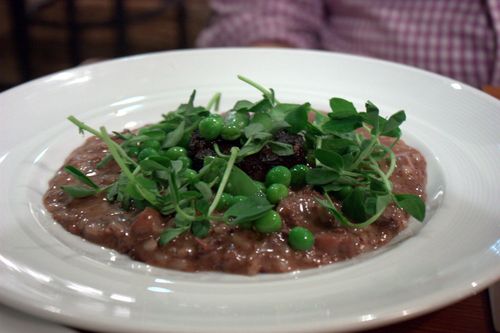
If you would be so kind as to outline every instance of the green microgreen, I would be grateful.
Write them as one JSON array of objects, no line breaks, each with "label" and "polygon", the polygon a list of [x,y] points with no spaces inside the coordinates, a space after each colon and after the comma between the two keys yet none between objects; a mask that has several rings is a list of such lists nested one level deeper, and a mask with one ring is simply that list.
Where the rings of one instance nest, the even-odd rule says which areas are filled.
[{"label": "green microgreen", "polygon": [[219,111],[220,102],[221,98],[221,94],[222,93],[219,92],[215,93],[208,103],[206,107],[206,109],[210,111],[210,110],[214,109],[214,111]]},{"label": "green microgreen", "polygon": [[[265,146],[276,155],[286,157],[294,154],[294,146],[276,139],[279,130],[303,136],[311,163],[304,172],[306,184],[322,191],[318,201],[344,226],[361,228],[375,222],[390,204],[394,204],[420,221],[425,219],[425,204],[418,196],[393,192],[391,177],[396,167],[396,157],[391,147],[401,138],[400,126],[406,119],[404,111],[399,111],[387,118],[380,116],[378,107],[370,101],[366,102],[364,112],[359,112],[351,101],[335,97],[330,100],[331,113],[325,114],[313,109],[309,103],[299,104],[281,103],[277,100],[273,89],[269,89],[243,76],[237,77],[262,93],[262,99],[255,102],[240,100],[235,103],[226,121],[242,121],[241,134],[231,149],[222,151],[216,142],[213,146],[216,155],[207,159],[201,169],[191,170],[189,157],[178,155],[187,153],[190,139],[202,120],[211,115],[210,110],[218,111],[221,97],[221,93],[215,93],[205,107],[195,105],[196,90],[192,92],[187,103],[181,104],[177,109],[163,115],[160,122],[145,126],[136,131],[114,132],[110,135],[104,126],[96,130],[72,116],[68,118],[80,131],[94,135],[106,144],[108,152],[97,164],[97,168],[105,168],[112,160],[121,170],[115,182],[106,186],[99,185],[81,171],[69,164],[63,169],[79,183],[62,186],[63,191],[73,198],[82,198],[105,192],[107,201],[118,202],[124,209],[139,211],[149,206],[172,218],[157,242],[163,246],[186,232],[202,239],[210,233],[211,223],[227,223],[233,225],[247,225],[269,213],[275,207],[266,198],[260,185],[236,165],[248,156],[259,153]],[[382,145],[380,136],[395,138],[390,146]],[[228,205],[223,198],[240,198]],[[308,117],[312,112],[316,120],[309,122]],[[182,153],[176,154],[167,153],[168,149]],[[331,196],[341,203],[338,207]]]}]

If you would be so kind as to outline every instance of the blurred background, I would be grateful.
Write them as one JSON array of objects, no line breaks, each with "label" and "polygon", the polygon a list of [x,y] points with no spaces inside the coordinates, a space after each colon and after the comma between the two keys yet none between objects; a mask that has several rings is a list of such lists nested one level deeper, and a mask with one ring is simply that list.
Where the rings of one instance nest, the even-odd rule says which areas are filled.
[{"label": "blurred background", "polygon": [[210,13],[207,0],[0,0],[0,91],[4,90],[29,80],[57,71],[72,67],[85,62],[156,51],[193,47],[197,35],[207,23]]}]

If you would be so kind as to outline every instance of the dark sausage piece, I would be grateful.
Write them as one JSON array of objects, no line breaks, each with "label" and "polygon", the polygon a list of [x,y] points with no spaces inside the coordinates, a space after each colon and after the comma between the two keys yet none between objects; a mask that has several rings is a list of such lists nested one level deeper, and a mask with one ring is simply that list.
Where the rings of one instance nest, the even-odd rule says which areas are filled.
[{"label": "dark sausage piece", "polygon": [[[266,146],[258,153],[247,157],[237,164],[237,165],[251,177],[256,180],[263,181],[267,173],[272,167],[280,165],[291,167],[297,164],[306,164],[306,151],[304,138],[300,135],[287,133],[285,130],[281,130],[274,134],[274,140],[292,145],[294,153],[288,156],[280,156],[272,152],[270,147]],[[200,136],[198,131],[195,131],[192,136],[188,148],[190,157],[193,162],[194,169],[200,169],[203,164],[203,158],[207,156],[216,156],[213,147],[216,142],[223,153],[229,153],[231,146],[241,146],[240,140],[228,141],[220,138],[213,140],[205,140]]]}]

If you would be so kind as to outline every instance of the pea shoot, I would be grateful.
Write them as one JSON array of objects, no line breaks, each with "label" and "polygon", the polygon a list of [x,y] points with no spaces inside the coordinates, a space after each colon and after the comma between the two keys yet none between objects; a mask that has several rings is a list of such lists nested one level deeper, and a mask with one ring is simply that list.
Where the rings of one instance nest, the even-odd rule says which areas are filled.
[{"label": "pea shoot", "polygon": [[[400,125],[407,119],[403,110],[385,118],[380,116],[378,107],[368,101],[365,105],[365,111],[359,112],[351,102],[337,97],[330,99],[331,112],[325,115],[313,109],[309,103],[299,104],[280,103],[275,97],[274,91],[243,77],[238,77],[262,93],[262,99],[256,102],[240,100],[224,115],[211,113],[211,109],[218,110],[222,94],[216,93],[206,107],[194,105],[196,90],[191,94],[187,103],[181,105],[174,111],[164,114],[160,122],[146,126],[136,131],[110,134],[104,127],[95,129],[72,116],[68,118],[82,132],[88,132],[103,141],[110,152],[97,164],[97,168],[105,168],[112,160],[119,166],[121,173],[115,182],[106,186],[98,186],[91,178],[72,166],[67,166],[63,169],[81,184],[62,186],[63,191],[74,199],[103,194],[109,202],[117,202],[125,209],[141,210],[148,206],[173,219],[173,225],[165,229],[158,239],[159,245],[165,245],[183,233],[191,233],[200,239],[210,234],[211,223],[224,223],[266,234],[282,231],[283,222],[276,209],[280,202],[289,195],[290,187],[294,190],[307,186],[319,190],[317,201],[329,211],[339,223],[347,227],[361,228],[376,222],[389,204],[395,204],[420,221],[425,220],[425,204],[417,195],[394,193],[390,178],[396,168],[396,157],[391,149],[401,136]],[[276,139],[276,135],[280,130],[302,137],[306,143],[308,163],[300,164],[276,165],[265,173],[265,184],[255,180],[238,167],[242,160],[265,149],[280,157],[292,156],[297,153],[293,145]],[[214,154],[205,157],[201,166],[197,166],[189,149],[190,138],[196,133],[213,143]],[[289,246],[298,251],[306,251],[314,247],[314,235],[307,228],[295,227],[288,232]],[[384,136],[394,138],[391,146],[382,145],[380,138]],[[231,143],[230,148],[217,145],[220,139]],[[308,121],[309,114],[316,114],[313,122]],[[334,200],[340,201],[342,209],[334,204]]]}]

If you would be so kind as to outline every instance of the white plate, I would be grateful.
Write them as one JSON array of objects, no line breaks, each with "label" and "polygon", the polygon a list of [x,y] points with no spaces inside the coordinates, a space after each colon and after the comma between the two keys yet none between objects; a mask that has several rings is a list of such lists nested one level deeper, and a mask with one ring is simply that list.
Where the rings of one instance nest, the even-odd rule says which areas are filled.
[{"label": "white plate", "polygon": [[17,333],[21,332],[26,333],[78,333],[77,331],[57,324],[36,318],[2,305],[0,305],[0,333]]},{"label": "white plate", "polygon": [[[127,332],[234,332],[304,332],[361,329],[406,319],[451,303],[485,288],[500,277],[500,103],[475,89],[443,77],[407,67],[370,59],[322,52],[260,49],[213,50],[169,52],[112,61],[65,71],[25,84],[0,95],[0,212],[0,301],[27,312],[81,328]],[[423,151],[429,163],[429,216],[424,226],[411,237],[376,253],[343,263],[298,273],[249,277],[211,273],[190,274],[150,267],[86,242],[64,231],[46,212],[41,202],[48,181],[68,153],[83,141],[74,126],[64,119],[73,114],[94,126],[105,125],[112,130],[138,126],[155,120],[187,99],[192,89],[198,89],[198,101],[204,105],[215,91],[223,91],[223,105],[228,107],[238,98],[258,98],[257,92],[235,78],[240,73],[276,90],[280,100],[293,102],[310,101],[317,108],[326,110],[330,96],[341,96],[360,104],[369,99],[388,113],[404,108],[409,118],[404,125],[405,139]]]}]

